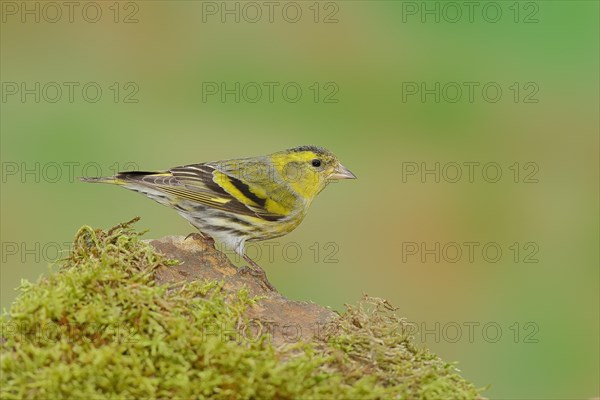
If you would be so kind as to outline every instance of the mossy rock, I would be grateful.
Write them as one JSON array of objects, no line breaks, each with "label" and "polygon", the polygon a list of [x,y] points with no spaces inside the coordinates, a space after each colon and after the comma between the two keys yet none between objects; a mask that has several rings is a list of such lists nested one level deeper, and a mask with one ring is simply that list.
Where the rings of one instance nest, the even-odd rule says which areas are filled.
[{"label": "mossy rock", "polygon": [[202,280],[179,283],[163,283],[157,279],[157,271],[174,268],[178,261],[168,259],[140,237],[127,222],[105,232],[84,226],[77,234],[72,252],[51,274],[35,283],[22,282],[17,300],[2,317],[0,398],[5,399],[105,399],[109,398],[226,399],[477,399],[479,391],[457,374],[455,367],[413,343],[403,320],[395,316],[393,308],[383,300],[366,297],[355,306],[331,320],[321,334],[311,340],[280,344],[274,343],[267,334],[248,334],[250,310],[260,306],[263,298],[243,289],[227,292],[224,281]]}]

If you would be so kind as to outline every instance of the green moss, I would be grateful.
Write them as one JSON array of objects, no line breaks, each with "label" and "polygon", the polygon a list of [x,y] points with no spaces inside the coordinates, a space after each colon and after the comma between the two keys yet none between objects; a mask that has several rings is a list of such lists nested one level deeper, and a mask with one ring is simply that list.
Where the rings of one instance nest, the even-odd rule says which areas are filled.
[{"label": "green moss", "polygon": [[457,374],[455,369],[426,350],[418,348],[411,342],[404,324],[384,300],[366,298],[328,325],[315,342],[275,347],[264,337],[257,338],[241,334],[247,322],[244,317],[245,310],[261,299],[249,297],[247,292],[226,295],[219,282],[197,282],[169,287],[155,283],[154,270],[174,264],[140,239],[141,233],[135,232],[128,222],[105,232],[84,226],[77,234],[73,251],[56,272],[34,284],[23,281],[20,295],[2,319],[0,395],[2,399],[117,398],[182,398],[238,399],[405,398],[439,399],[477,398],[477,391]]}]

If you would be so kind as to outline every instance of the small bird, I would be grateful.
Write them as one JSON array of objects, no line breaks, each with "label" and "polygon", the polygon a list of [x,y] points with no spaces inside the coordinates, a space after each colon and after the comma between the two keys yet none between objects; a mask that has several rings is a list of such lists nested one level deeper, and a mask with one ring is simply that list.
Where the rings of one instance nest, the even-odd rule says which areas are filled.
[{"label": "small bird", "polygon": [[173,208],[205,236],[210,236],[240,254],[252,267],[251,272],[260,276],[267,287],[273,289],[261,267],[244,254],[245,241],[258,241],[276,238],[291,232],[300,224],[313,200],[331,181],[343,179],[356,179],[355,175],[340,163],[335,155],[326,149],[316,146],[300,146],[263,156],[202,163],[175,167],[165,171],[135,171],[121,172],[112,177],[80,178],[85,182],[116,184],[143,194],[161,204]]}]

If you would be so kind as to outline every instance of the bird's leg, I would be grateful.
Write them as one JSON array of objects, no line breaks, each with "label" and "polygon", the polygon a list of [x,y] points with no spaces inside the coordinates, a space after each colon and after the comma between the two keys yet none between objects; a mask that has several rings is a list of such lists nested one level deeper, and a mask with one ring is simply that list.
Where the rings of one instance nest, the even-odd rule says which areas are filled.
[{"label": "bird's leg", "polygon": [[[244,260],[248,262],[251,266],[251,268],[247,268],[251,271],[251,274],[258,277],[265,285],[269,290],[274,291],[275,291],[275,289],[272,285],[267,279],[265,271],[256,263],[249,257],[247,255],[243,254],[243,256]],[[244,272],[244,270],[241,271]]]}]

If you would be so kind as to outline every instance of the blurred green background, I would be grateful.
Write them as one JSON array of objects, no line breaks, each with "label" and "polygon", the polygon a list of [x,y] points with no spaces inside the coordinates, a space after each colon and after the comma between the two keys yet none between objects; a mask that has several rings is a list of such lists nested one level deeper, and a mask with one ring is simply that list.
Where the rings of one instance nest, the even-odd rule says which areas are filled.
[{"label": "blurred green background", "polygon": [[[72,12],[60,3],[2,1],[1,50],[2,101],[1,106],[1,307],[9,307],[21,279],[38,279],[83,224],[106,228],[139,215],[148,237],[190,233],[193,229],[173,211],[123,189],[79,183],[76,176],[112,175],[117,169],[159,169],[190,163],[265,154],[302,144],[317,144],[331,149],[360,179],[332,185],[319,196],[303,224],[293,233],[269,245],[251,246],[249,252],[266,270],[272,283],[286,296],[343,309],[343,303],[355,303],[363,293],[388,299],[415,327],[415,336],[446,360],[457,360],[463,375],[479,386],[491,385],[484,395],[493,398],[590,398],[599,395],[599,199],[599,53],[598,3],[593,1],[475,2],[471,14],[463,3],[364,1],[274,3],[271,16],[265,3],[161,1],[75,3]],[[433,169],[439,164],[439,183],[434,173],[420,175],[424,169]],[[476,242],[471,261],[464,242]],[[234,91],[222,97],[221,82]],[[457,163],[463,175],[454,183]],[[503,176],[491,183],[498,168]],[[294,102],[298,86],[303,95]],[[275,88],[271,100],[267,84]],[[256,86],[265,89],[257,98]]]}]

